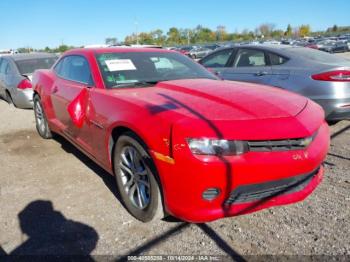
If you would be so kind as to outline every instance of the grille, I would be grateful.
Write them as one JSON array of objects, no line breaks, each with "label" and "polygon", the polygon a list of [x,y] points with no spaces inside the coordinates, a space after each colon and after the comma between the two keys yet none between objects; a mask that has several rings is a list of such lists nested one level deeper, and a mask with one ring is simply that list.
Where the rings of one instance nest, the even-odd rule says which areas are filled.
[{"label": "grille", "polygon": [[299,139],[278,140],[262,141],[248,141],[249,151],[259,152],[278,151],[296,150],[300,150],[305,148],[309,145],[310,138],[303,138]]},{"label": "grille", "polygon": [[301,175],[285,179],[277,180],[265,183],[257,184],[252,184],[238,187],[233,191],[231,192],[230,197],[226,200],[225,204],[230,205],[234,203],[238,203],[251,202],[257,200],[267,199],[273,197],[300,191],[306,187],[317,173],[319,172],[319,168],[314,171],[310,173],[305,175]]}]

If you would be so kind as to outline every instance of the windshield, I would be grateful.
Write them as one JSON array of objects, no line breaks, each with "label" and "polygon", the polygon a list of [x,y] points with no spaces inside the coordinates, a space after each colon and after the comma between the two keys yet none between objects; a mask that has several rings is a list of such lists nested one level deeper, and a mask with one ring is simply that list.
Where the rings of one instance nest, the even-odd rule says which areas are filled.
[{"label": "windshield", "polygon": [[20,73],[20,74],[24,75],[28,74],[32,74],[35,70],[40,69],[49,69],[55,63],[56,59],[55,57],[48,57],[46,58],[35,58],[31,59],[19,60],[15,61],[15,62]]},{"label": "windshield", "polygon": [[106,88],[116,88],[133,84],[134,83],[156,83],[160,81],[164,81],[182,79],[196,79],[200,78],[217,79],[214,75],[198,64],[187,57],[178,53],[158,52],[123,52],[119,53],[109,53],[97,54],[96,57]]}]

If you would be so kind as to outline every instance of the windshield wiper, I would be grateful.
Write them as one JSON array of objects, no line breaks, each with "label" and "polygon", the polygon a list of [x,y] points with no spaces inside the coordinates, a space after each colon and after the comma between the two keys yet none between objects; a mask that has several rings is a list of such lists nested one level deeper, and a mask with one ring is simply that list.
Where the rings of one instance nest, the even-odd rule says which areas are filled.
[{"label": "windshield wiper", "polygon": [[139,82],[122,83],[117,84],[111,87],[113,88],[118,87],[118,88],[123,87],[143,87],[156,85],[159,82],[157,81],[137,81]]}]

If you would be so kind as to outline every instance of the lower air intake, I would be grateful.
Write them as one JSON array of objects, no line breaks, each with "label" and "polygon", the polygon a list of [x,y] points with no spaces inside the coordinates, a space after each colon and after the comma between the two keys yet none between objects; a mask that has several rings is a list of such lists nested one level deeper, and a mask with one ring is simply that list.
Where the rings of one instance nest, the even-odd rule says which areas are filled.
[{"label": "lower air intake", "polygon": [[242,203],[255,201],[265,199],[271,198],[282,195],[296,192],[300,191],[306,187],[317,173],[319,172],[319,167],[318,169],[308,174],[302,175],[297,176],[285,179],[277,180],[265,183],[240,186],[230,193],[230,197],[226,200],[225,204],[229,205],[237,203]]}]

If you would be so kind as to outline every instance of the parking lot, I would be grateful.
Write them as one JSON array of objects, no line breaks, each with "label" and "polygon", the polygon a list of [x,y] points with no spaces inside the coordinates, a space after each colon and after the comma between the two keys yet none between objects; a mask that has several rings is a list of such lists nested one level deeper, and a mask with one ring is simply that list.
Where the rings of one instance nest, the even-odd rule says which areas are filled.
[{"label": "parking lot", "polygon": [[113,178],[62,138],[51,140],[43,140],[36,134],[33,111],[17,109],[0,99],[0,208],[0,253],[13,254],[23,253],[34,254],[65,254],[108,255],[110,258],[138,254],[171,255],[223,255],[230,257],[265,254],[296,255],[317,255],[326,254],[341,255],[350,253],[350,142],[350,121],[343,121],[331,127],[332,138],[330,151],[325,163],[326,172],[323,182],[309,198],[298,204],[273,208],[249,215],[224,219],[204,224],[190,224],[171,219],[144,224],[134,219],[120,203]]}]

